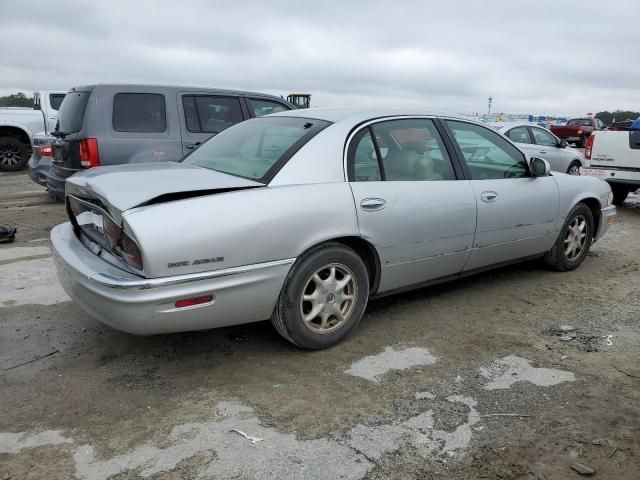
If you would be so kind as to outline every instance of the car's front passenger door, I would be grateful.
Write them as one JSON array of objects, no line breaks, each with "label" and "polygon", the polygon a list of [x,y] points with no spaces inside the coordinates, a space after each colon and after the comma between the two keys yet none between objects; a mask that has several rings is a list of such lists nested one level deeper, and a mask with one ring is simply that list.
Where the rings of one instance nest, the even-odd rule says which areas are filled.
[{"label": "car's front passenger door", "polygon": [[464,270],[472,270],[494,264],[538,254],[549,250],[554,242],[557,234],[554,230],[559,207],[559,193],[554,177],[532,177],[525,156],[513,145],[494,131],[478,124],[455,120],[446,120],[446,124],[464,159],[478,205],[477,225],[473,251]]},{"label": "car's front passenger door", "polygon": [[476,198],[468,180],[460,179],[461,170],[457,173],[433,120],[426,118],[415,118],[378,121],[361,129],[350,141],[347,158],[350,184],[353,194],[361,236],[372,243],[380,256],[381,270],[380,292],[387,291],[459,273],[469,257],[475,232],[476,212]]}]

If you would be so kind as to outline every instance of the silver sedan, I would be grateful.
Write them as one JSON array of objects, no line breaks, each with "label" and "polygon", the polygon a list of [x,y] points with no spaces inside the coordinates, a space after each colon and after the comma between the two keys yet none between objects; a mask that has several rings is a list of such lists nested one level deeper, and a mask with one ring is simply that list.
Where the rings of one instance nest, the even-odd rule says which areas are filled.
[{"label": "silver sedan", "polygon": [[59,278],[69,295],[90,314],[112,327],[140,335],[213,328],[269,319],[282,336],[302,348],[318,349],[332,346],[347,336],[361,320],[369,299],[470,274],[523,259],[541,257],[548,267],[562,272],[580,266],[592,244],[606,232],[616,213],[608,184],[596,178],[550,173],[547,161],[535,157],[529,161],[508,139],[482,124],[455,117],[396,110],[310,109],[276,114],[238,124],[210,139],[180,162],[99,167],[75,175],[67,181],[66,199],[70,222],[54,227],[51,237]]},{"label": "silver sedan", "polygon": [[549,161],[552,170],[573,175],[580,175],[580,168],[586,163],[581,151],[570,147],[566,141],[560,139],[547,129],[537,124],[522,122],[513,122],[511,123],[495,123],[490,125],[511,139],[525,154],[528,158],[539,157]]}]

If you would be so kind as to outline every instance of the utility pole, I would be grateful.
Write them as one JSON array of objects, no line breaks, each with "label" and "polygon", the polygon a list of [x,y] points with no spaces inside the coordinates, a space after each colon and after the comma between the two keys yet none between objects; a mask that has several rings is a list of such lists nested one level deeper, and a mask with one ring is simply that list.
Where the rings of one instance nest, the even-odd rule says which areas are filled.
[{"label": "utility pole", "polygon": [[488,99],[488,114],[490,117],[491,113],[491,109],[492,101],[493,100],[491,94]]}]

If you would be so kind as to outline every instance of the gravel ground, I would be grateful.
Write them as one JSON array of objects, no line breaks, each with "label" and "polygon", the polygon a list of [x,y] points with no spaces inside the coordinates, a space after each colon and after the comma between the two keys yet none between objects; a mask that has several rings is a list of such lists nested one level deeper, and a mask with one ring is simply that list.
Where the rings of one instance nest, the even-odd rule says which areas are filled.
[{"label": "gravel ground", "polygon": [[578,271],[561,274],[548,272],[532,261],[463,280],[373,301],[357,331],[341,345],[322,352],[299,351],[278,337],[268,322],[210,331],[150,337],[132,337],[99,324],[75,306],[58,286],[48,250],[48,230],[65,219],[64,206],[54,203],[22,173],[0,175],[0,224],[18,226],[17,242],[0,246],[0,421],[0,479],[179,479],[236,478],[561,479],[582,478],[571,466],[578,463],[595,470],[595,479],[637,479],[640,468],[640,249],[640,197],[632,195],[607,236],[597,244]]}]

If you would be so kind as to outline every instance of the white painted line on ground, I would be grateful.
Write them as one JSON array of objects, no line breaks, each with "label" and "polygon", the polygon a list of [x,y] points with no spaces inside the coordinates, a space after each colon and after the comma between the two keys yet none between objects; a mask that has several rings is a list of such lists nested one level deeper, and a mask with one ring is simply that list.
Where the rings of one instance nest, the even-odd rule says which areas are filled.
[{"label": "white painted line on ground", "polygon": [[70,300],[58,282],[52,257],[39,259],[19,261],[0,266],[0,308],[11,306],[31,304],[49,305]]},{"label": "white painted line on ground", "polygon": [[52,254],[48,246],[35,246],[33,247],[0,247],[0,261],[5,261],[31,257],[35,256],[46,255]]}]

